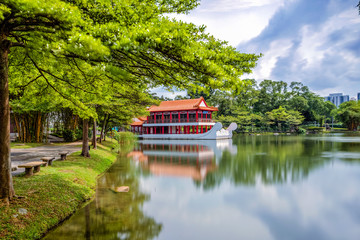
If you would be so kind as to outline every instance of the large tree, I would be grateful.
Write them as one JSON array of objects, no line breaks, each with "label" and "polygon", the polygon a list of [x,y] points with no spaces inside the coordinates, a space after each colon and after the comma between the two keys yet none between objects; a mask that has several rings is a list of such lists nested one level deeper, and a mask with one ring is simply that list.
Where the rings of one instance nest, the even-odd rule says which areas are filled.
[{"label": "large tree", "polygon": [[57,40],[65,37],[72,31],[73,27],[82,21],[80,13],[75,7],[63,1],[55,1],[48,2],[44,1],[8,0],[0,2],[0,201],[3,200],[7,205],[14,195],[11,173],[10,148],[10,118],[9,95],[9,59],[10,49],[18,47],[24,48],[24,51],[31,50],[35,50],[40,53],[45,50],[43,43],[46,42],[50,43]]},{"label": "large tree", "polygon": [[[10,76],[22,76],[24,85],[40,82],[41,86],[52,89],[52,94],[65,99],[64,106],[73,108],[84,118],[97,117],[95,107],[104,94],[98,94],[101,89],[113,88],[115,83],[131,88],[142,89],[161,85],[170,88],[174,86],[181,88],[196,88],[201,89],[207,87],[229,89],[241,89],[242,83],[238,78],[244,73],[251,72],[259,55],[238,53],[235,49],[205,33],[204,28],[163,17],[165,13],[178,13],[190,11],[199,3],[195,0],[153,0],[145,2],[137,0],[122,1],[117,0],[56,0],[52,1],[40,0],[5,0],[0,5],[0,128],[0,198],[8,202],[14,195],[10,171],[8,78],[9,74],[8,64],[9,54],[11,49],[10,59],[17,61],[22,58],[23,64],[13,68]],[[121,96],[124,92],[117,95],[110,91],[107,101],[111,101],[113,96]],[[20,75],[18,70],[27,65],[29,69]]]}]

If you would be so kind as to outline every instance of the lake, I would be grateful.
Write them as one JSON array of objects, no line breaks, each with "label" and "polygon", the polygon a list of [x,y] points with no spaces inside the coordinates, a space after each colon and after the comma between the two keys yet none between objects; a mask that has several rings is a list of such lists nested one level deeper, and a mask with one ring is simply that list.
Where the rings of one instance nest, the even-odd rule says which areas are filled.
[{"label": "lake", "polygon": [[317,239],[360,239],[360,137],[355,135],[333,134],[329,135],[284,136],[236,136],[231,140],[212,141],[172,140],[151,140],[141,141],[133,146],[122,146],[118,159],[110,169],[99,179],[96,194],[93,201],[52,232],[47,235],[46,239],[159,239],[163,240],[204,239],[208,240],[215,239]]}]

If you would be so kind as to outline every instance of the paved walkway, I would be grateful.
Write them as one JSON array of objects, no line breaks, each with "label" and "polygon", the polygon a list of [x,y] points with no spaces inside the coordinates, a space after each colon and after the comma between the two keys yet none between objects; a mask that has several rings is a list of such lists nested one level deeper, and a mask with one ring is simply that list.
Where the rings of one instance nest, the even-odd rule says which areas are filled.
[{"label": "paved walkway", "polygon": [[[55,145],[51,144],[38,147],[22,149],[20,148],[11,148],[11,159],[12,167],[16,167],[22,164],[33,161],[39,161],[41,157],[54,156],[56,160],[60,159],[59,152],[67,152],[72,153],[81,150],[82,142],[75,142],[64,145]],[[15,175],[19,174],[25,171],[24,167],[12,172],[14,176]]]}]

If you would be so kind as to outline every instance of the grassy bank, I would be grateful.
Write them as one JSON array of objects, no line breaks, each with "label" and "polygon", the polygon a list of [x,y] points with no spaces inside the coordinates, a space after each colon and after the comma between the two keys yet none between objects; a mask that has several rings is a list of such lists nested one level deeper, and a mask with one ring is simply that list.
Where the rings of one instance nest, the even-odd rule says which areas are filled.
[{"label": "grassy bank", "polygon": [[20,148],[24,149],[37,147],[45,145],[44,143],[25,143],[11,142],[11,148]]},{"label": "grassy bank", "polygon": [[[90,150],[91,158],[84,158],[79,156],[79,152],[69,155],[66,161],[57,161],[53,162],[53,166],[42,168],[40,172],[29,178],[21,176],[14,178],[14,186],[16,194],[26,198],[17,199],[12,202],[9,208],[0,205],[0,239],[37,239],[60,222],[69,216],[94,195],[95,191],[97,177],[107,169],[109,168],[116,158],[116,153],[111,152],[113,143],[107,142],[103,144],[98,144],[98,150]],[[19,213],[19,209],[27,209],[24,214]]]}]

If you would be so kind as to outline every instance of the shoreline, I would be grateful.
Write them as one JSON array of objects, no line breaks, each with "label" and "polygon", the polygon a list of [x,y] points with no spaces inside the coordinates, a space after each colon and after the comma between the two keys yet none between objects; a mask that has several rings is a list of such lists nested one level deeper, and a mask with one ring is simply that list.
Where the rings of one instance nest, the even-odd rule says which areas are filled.
[{"label": "shoreline", "polygon": [[76,152],[68,156],[66,161],[54,161],[52,166],[46,167],[42,167],[40,172],[30,177],[25,177],[21,175],[13,177],[15,193],[25,198],[18,198],[13,200],[8,208],[0,205],[0,239],[39,239],[45,237],[48,232],[54,229],[69,218],[78,210],[88,203],[94,197],[98,177],[102,175],[115,161],[117,157],[117,153],[110,151],[115,144],[111,140],[98,145],[96,150],[91,149],[90,154],[92,158],[86,158],[79,156],[81,152]]}]

